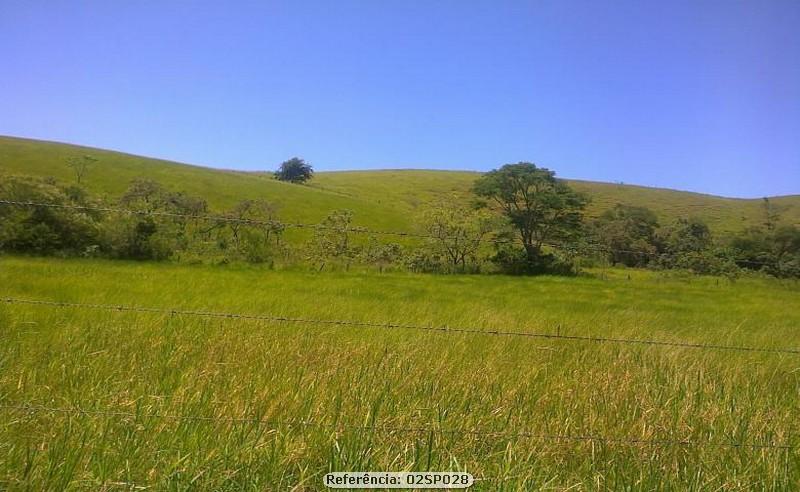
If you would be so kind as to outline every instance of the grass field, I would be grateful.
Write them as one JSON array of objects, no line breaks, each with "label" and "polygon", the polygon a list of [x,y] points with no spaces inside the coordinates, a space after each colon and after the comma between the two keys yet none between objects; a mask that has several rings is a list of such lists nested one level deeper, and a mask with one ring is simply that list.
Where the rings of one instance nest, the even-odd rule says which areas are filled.
[{"label": "grass field", "polygon": [[[73,182],[74,178],[64,162],[66,158],[89,153],[100,160],[87,177],[85,184],[92,193],[113,198],[121,195],[131,180],[140,177],[153,179],[173,189],[206,198],[213,210],[220,211],[245,198],[263,198],[279,206],[279,212],[283,220],[317,222],[334,209],[346,208],[354,211],[356,225],[388,230],[412,230],[418,208],[431,200],[452,195],[465,200],[469,199],[469,191],[478,174],[471,172],[443,171],[367,171],[318,173],[308,186],[297,186],[276,181],[267,173],[251,173],[217,170],[103,150],[58,143],[0,136],[0,172],[54,177],[64,182]],[[587,194],[592,199],[586,215],[595,216],[619,203],[649,207],[657,213],[661,221],[666,224],[680,217],[698,216],[704,219],[714,231],[721,234],[740,231],[750,225],[761,225],[764,217],[761,200],[732,199],[694,193],[629,185],[580,181],[570,181],[576,189]],[[800,224],[800,195],[770,198],[786,223]],[[275,162],[264,166],[275,167]]]},{"label": "grass field", "polygon": [[[0,406],[41,405],[54,410],[0,408],[0,490],[320,490],[324,473],[335,470],[467,470],[481,479],[472,490],[795,490],[800,487],[800,449],[730,447],[738,443],[799,446],[800,355],[733,351],[322,324],[211,318],[177,314],[24,305],[0,303]],[[712,278],[671,278],[648,272],[611,271],[606,278],[466,276],[272,271],[250,267],[221,267],[0,257],[0,297],[298,317],[646,339],[778,348],[800,347],[800,288],[797,284],[749,278],[732,283]],[[602,439],[571,440],[554,436],[591,436]],[[78,407],[86,412],[59,412]]]},{"label": "grass field", "polygon": [[[379,470],[467,470],[479,478],[474,490],[787,490],[800,489],[800,455],[797,410],[800,406],[800,353],[746,351],[586,340],[594,337],[795,350],[800,348],[800,285],[750,277],[736,281],[616,269],[582,277],[433,276],[365,271],[315,273],[237,265],[216,266],[0,257],[0,354],[0,490],[321,490],[321,476],[330,471]],[[85,184],[94,194],[114,200],[137,177],[152,178],[173,189],[206,198],[215,212],[246,198],[263,198],[278,205],[284,221],[317,222],[334,209],[353,209],[356,224],[377,229],[412,231],[419,207],[445,196],[467,201],[476,173],[435,171],[371,171],[319,173],[307,187],[277,182],[265,173],[223,171],[64,144],[0,137],[0,172],[73,179],[63,159],[88,152],[100,160]],[[574,181],[570,184],[591,196],[590,217],[619,203],[649,206],[666,222],[682,216],[702,216],[718,234],[742,229],[763,220],[761,202],[625,185]],[[772,198],[787,223],[800,222],[800,196]],[[86,304],[62,307],[9,302],[7,298]],[[202,316],[197,312],[229,313],[295,320]],[[561,338],[529,337],[522,334],[551,334]],[[102,306],[153,308],[136,311]]]}]

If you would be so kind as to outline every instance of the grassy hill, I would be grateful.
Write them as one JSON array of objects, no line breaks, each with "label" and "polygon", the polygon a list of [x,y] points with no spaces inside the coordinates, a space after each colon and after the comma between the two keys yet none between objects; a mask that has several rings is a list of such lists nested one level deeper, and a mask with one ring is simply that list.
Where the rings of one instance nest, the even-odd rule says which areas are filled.
[{"label": "grassy hill", "polygon": [[[412,229],[415,210],[421,205],[439,197],[453,195],[465,200],[470,196],[469,189],[479,173],[455,171],[402,170],[329,172],[318,173],[309,186],[298,186],[276,181],[267,173],[219,170],[105,150],[59,143],[0,136],[0,172],[54,177],[67,183],[75,178],[65,164],[66,157],[89,154],[99,159],[84,184],[94,193],[112,197],[120,195],[132,179],[139,177],[151,178],[171,188],[206,198],[213,209],[220,210],[246,198],[263,198],[277,204],[284,220],[316,222],[333,209],[348,208],[355,212],[357,224],[374,228],[404,230]],[[747,226],[760,223],[763,217],[762,200],[726,198],[696,193],[628,185],[573,180],[570,184],[591,197],[588,215],[597,215],[618,203],[646,206],[654,210],[664,224],[679,217],[693,215],[703,218],[718,233],[739,231]],[[769,198],[779,210],[785,223],[800,223],[800,195]]]},{"label": "grassy hill", "polygon": [[[2,255],[0,269],[0,490],[323,490],[323,475],[330,471],[383,470],[467,470],[478,478],[472,490],[797,490],[800,483],[800,447],[797,440],[800,286],[795,282],[748,275],[734,281],[662,271],[605,269],[602,276],[433,275],[375,270],[325,271],[238,263],[202,264]],[[100,159],[85,183],[95,195],[118,196],[135,177],[150,177],[169,187],[205,197],[216,211],[245,198],[261,197],[280,204],[286,220],[317,221],[334,208],[353,208],[359,224],[386,229],[411,229],[414,210],[426,202],[453,193],[465,201],[477,173],[428,171],[321,172],[309,187],[276,182],[268,174],[223,171],[64,144],[0,137],[0,172],[74,179],[63,160],[87,153]],[[642,187],[574,181],[573,186],[591,195],[593,215],[618,202],[650,206],[666,220],[679,215],[699,214],[721,231],[759,222],[761,202]],[[772,199],[796,223],[800,196]]]}]

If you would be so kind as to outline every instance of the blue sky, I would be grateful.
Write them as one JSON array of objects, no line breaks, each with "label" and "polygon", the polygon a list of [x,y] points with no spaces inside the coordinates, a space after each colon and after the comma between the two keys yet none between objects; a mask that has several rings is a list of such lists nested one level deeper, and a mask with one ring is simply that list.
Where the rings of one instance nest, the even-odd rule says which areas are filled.
[{"label": "blue sky", "polygon": [[379,168],[426,168],[488,170],[507,162],[530,160],[565,177],[641,184],[744,197],[800,193],[800,1],[488,1],[183,2],[153,1],[73,2],[0,0],[0,134],[65,141],[211,166],[244,169],[271,169],[289,156],[303,156],[319,170]]}]

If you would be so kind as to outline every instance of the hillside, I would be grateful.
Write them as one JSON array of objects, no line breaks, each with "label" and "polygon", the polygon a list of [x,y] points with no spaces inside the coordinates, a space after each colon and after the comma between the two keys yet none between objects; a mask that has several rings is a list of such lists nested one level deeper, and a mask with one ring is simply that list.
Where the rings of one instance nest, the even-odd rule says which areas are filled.
[{"label": "hillside", "polygon": [[[277,204],[284,220],[316,222],[333,209],[346,208],[354,210],[357,224],[375,228],[405,230],[412,228],[414,212],[420,205],[440,197],[454,194],[462,199],[468,199],[470,186],[478,174],[473,172],[414,170],[319,172],[309,186],[297,186],[276,181],[267,173],[245,172],[213,169],[117,152],[59,143],[0,136],[0,172],[54,177],[66,183],[75,179],[64,163],[66,157],[89,154],[99,159],[84,184],[95,194],[113,197],[120,195],[132,179],[139,177],[151,178],[173,189],[204,197],[215,210],[224,209],[244,198],[263,198]],[[617,203],[646,206],[654,210],[663,223],[679,217],[693,215],[703,218],[718,233],[737,231],[760,222],[763,216],[762,200],[726,198],[696,193],[628,185],[572,180],[570,184],[591,197],[588,215],[597,215]],[[779,210],[785,222],[800,223],[800,195],[769,198]]]}]

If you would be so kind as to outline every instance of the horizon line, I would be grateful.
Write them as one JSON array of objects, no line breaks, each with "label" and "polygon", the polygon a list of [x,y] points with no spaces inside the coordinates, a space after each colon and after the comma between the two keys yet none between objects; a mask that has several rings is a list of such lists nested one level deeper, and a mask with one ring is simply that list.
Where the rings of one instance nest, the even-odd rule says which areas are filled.
[{"label": "horizon line", "polygon": [[[215,171],[254,174],[272,174],[274,170],[249,170],[215,166],[203,164],[197,164],[160,157],[134,153],[122,150],[118,150],[77,143],[63,141],[4,134],[0,134],[0,138],[6,138],[61,145],[66,145],[105,152],[110,152],[138,158],[161,161],[172,164],[192,167]],[[783,198],[800,197],[800,192],[788,194],[750,197],[738,197],[722,195],[706,192],[685,190],[655,185],[649,185],[616,181],[601,181],[577,178],[558,176],[558,179],[575,182],[593,183],[616,186],[635,187],[701,195],[732,200],[757,200]],[[314,171],[315,174],[334,173],[414,171],[465,173],[483,174],[490,171],[481,171],[462,169],[443,169],[419,167],[343,169]]]}]

